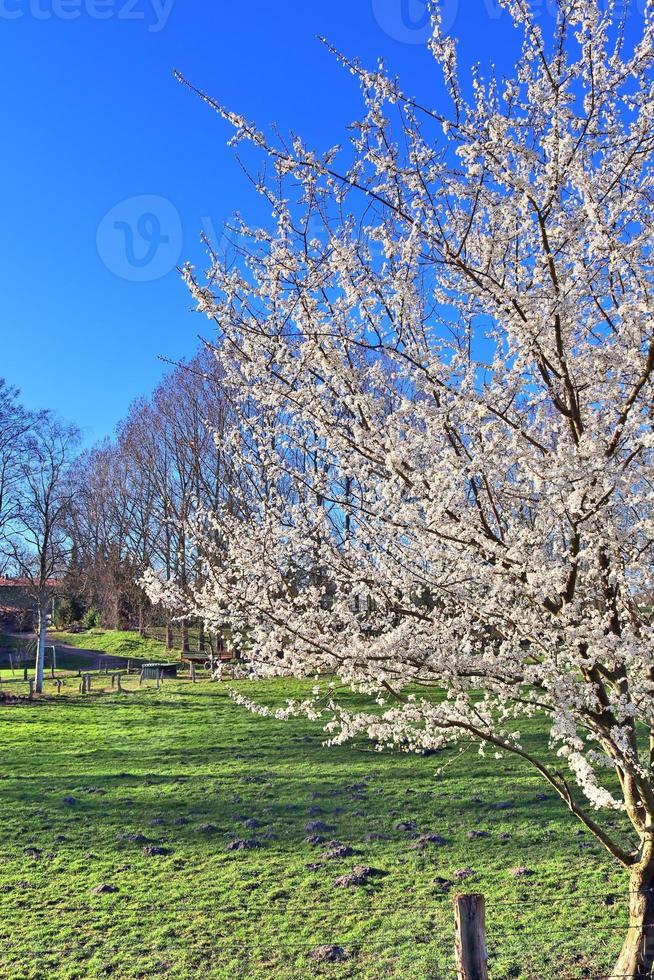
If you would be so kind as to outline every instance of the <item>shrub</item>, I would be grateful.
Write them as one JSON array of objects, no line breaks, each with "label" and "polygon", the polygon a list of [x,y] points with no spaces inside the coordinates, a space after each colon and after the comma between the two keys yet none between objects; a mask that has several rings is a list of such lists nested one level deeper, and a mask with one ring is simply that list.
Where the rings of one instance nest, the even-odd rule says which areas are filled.
[{"label": "shrub", "polygon": [[100,611],[93,607],[91,607],[85,614],[82,621],[83,626],[87,629],[91,629],[99,627],[101,624],[102,619]]}]

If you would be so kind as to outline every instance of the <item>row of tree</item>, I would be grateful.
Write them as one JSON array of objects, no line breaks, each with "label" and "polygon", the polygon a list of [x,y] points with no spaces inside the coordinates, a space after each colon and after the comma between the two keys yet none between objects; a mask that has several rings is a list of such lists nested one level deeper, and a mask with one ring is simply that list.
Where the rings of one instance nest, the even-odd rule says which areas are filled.
[{"label": "row of tree", "polygon": [[[182,593],[192,584],[197,587],[202,577],[201,559],[188,536],[188,524],[200,510],[213,511],[229,499],[236,479],[229,454],[220,439],[230,410],[212,350],[204,347],[191,362],[175,367],[148,398],[135,402],[113,438],[84,453],[77,463],[75,479],[77,490],[69,521],[73,553],[68,573],[72,589],[100,611],[104,623],[110,627],[131,626],[143,631],[150,621],[161,622],[161,609],[153,609],[141,584],[145,570],[157,569],[168,579],[176,579]],[[164,619],[168,646],[172,645],[172,621],[181,610],[168,608]],[[188,648],[188,620],[180,619],[183,650]],[[204,625],[199,621],[200,645]]]},{"label": "row of tree", "polygon": [[[202,577],[202,559],[188,535],[189,523],[199,511],[213,512],[230,499],[236,479],[227,449],[219,440],[230,411],[213,352],[205,346],[191,362],[173,368],[149,398],[135,402],[113,438],[80,454],[78,429],[59,420],[50,412],[29,413],[21,405],[17,391],[0,380],[0,574],[20,581],[30,594],[36,613],[39,642],[35,674],[36,690],[42,690],[44,645],[53,592],[60,598],[56,616],[64,626],[86,616],[110,627],[136,627],[143,633],[149,624],[165,628],[167,646],[173,645],[173,622],[178,619],[182,648],[189,649],[189,618],[184,618],[181,597],[188,586],[198,587]],[[142,586],[143,573],[151,569],[179,583],[180,601],[178,609],[152,604]],[[197,618],[199,647],[204,647],[204,623]],[[220,536],[214,536],[211,549],[221,549]]]}]

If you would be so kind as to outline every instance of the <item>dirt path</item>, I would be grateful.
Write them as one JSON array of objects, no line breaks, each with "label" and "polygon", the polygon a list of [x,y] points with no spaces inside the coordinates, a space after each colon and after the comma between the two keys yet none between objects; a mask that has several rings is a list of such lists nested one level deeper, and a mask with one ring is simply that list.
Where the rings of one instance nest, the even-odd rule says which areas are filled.
[{"label": "dirt path", "polygon": [[[128,658],[93,650],[79,648],[57,642],[56,638],[48,637],[45,643],[56,646],[57,655],[61,654],[75,656],[84,662],[84,666],[91,670],[98,670],[101,664],[116,669],[120,667],[126,667],[128,663]],[[139,661],[132,660],[133,665]]]},{"label": "dirt path", "polygon": [[[128,657],[110,654],[95,650],[73,647],[58,641],[56,636],[46,636],[46,646],[55,646],[58,655],[73,656],[77,658],[77,662],[88,670],[98,670],[101,664],[114,669],[126,667],[128,663]],[[22,662],[15,651],[3,650],[2,635],[0,635],[0,652],[5,658],[13,651],[17,663]],[[15,639],[27,641],[26,637],[19,634],[9,634]],[[46,658],[49,664],[50,653],[46,650]],[[132,659],[132,663],[135,664],[139,661]]]}]

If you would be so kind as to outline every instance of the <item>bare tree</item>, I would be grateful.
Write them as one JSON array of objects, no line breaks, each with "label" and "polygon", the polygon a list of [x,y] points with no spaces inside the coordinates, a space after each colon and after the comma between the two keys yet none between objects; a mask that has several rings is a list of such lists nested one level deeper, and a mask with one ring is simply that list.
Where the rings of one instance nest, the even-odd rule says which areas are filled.
[{"label": "bare tree", "polygon": [[[201,583],[206,555],[197,553],[185,527],[202,511],[211,511],[232,495],[237,478],[228,450],[219,440],[231,410],[215,354],[203,346],[191,361],[174,366],[149,398],[136,400],[114,437],[82,455],[75,469],[76,491],[70,530],[74,541],[77,572],[86,599],[100,608],[105,622],[114,627],[136,623],[143,632],[146,612],[150,604],[141,582],[145,569],[155,568],[179,580],[182,594]],[[189,648],[188,626],[197,618],[185,616],[182,606],[174,610],[154,610],[154,616],[165,616],[168,646],[173,646],[173,623],[180,622],[183,648]],[[214,565],[221,542],[213,538],[211,560]],[[202,623],[198,643],[204,646]]]},{"label": "bare tree", "polygon": [[0,571],[7,558],[6,550],[1,545],[15,513],[16,501],[16,492],[20,472],[18,464],[22,444],[35,419],[18,403],[18,391],[8,385],[4,379],[0,378]]},{"label": "bare tree", "polygon": [[28,582],[36,602],[38,639],[35,669],[35,690],[40,693],[43,686],[44,651],[51,583],[64,574],[71,552],[71,541],[68,529],[68,521],[75,487],[71,477],[71,469],[80,436],[75,427],[62,422],[49,412],[39,416],[38,424],[25,437],[16,463],[17,477],[12,496],[12,513],[11,532],[7,540],[10,566],[16,574]]}]

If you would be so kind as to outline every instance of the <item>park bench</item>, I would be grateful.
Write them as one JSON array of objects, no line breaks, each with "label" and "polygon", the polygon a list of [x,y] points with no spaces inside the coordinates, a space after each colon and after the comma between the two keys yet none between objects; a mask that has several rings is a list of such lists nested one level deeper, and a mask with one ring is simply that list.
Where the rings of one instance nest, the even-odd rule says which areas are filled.
[{"label": "park bench", "polygon": [[141,677],[145,680],[149,679],[156,680],[160,678],[171,677],[176,677],[179,665],[176,663],[144,663],[141,669]]},{"label": "park bench", "polygon": [[182,653],[180,658],[183,663],[194,664],[201,667],[208,665],[212,663],[229,662],[237,658],[234,651],[222,650],[215,653],[201,652],[194,652]]}]

